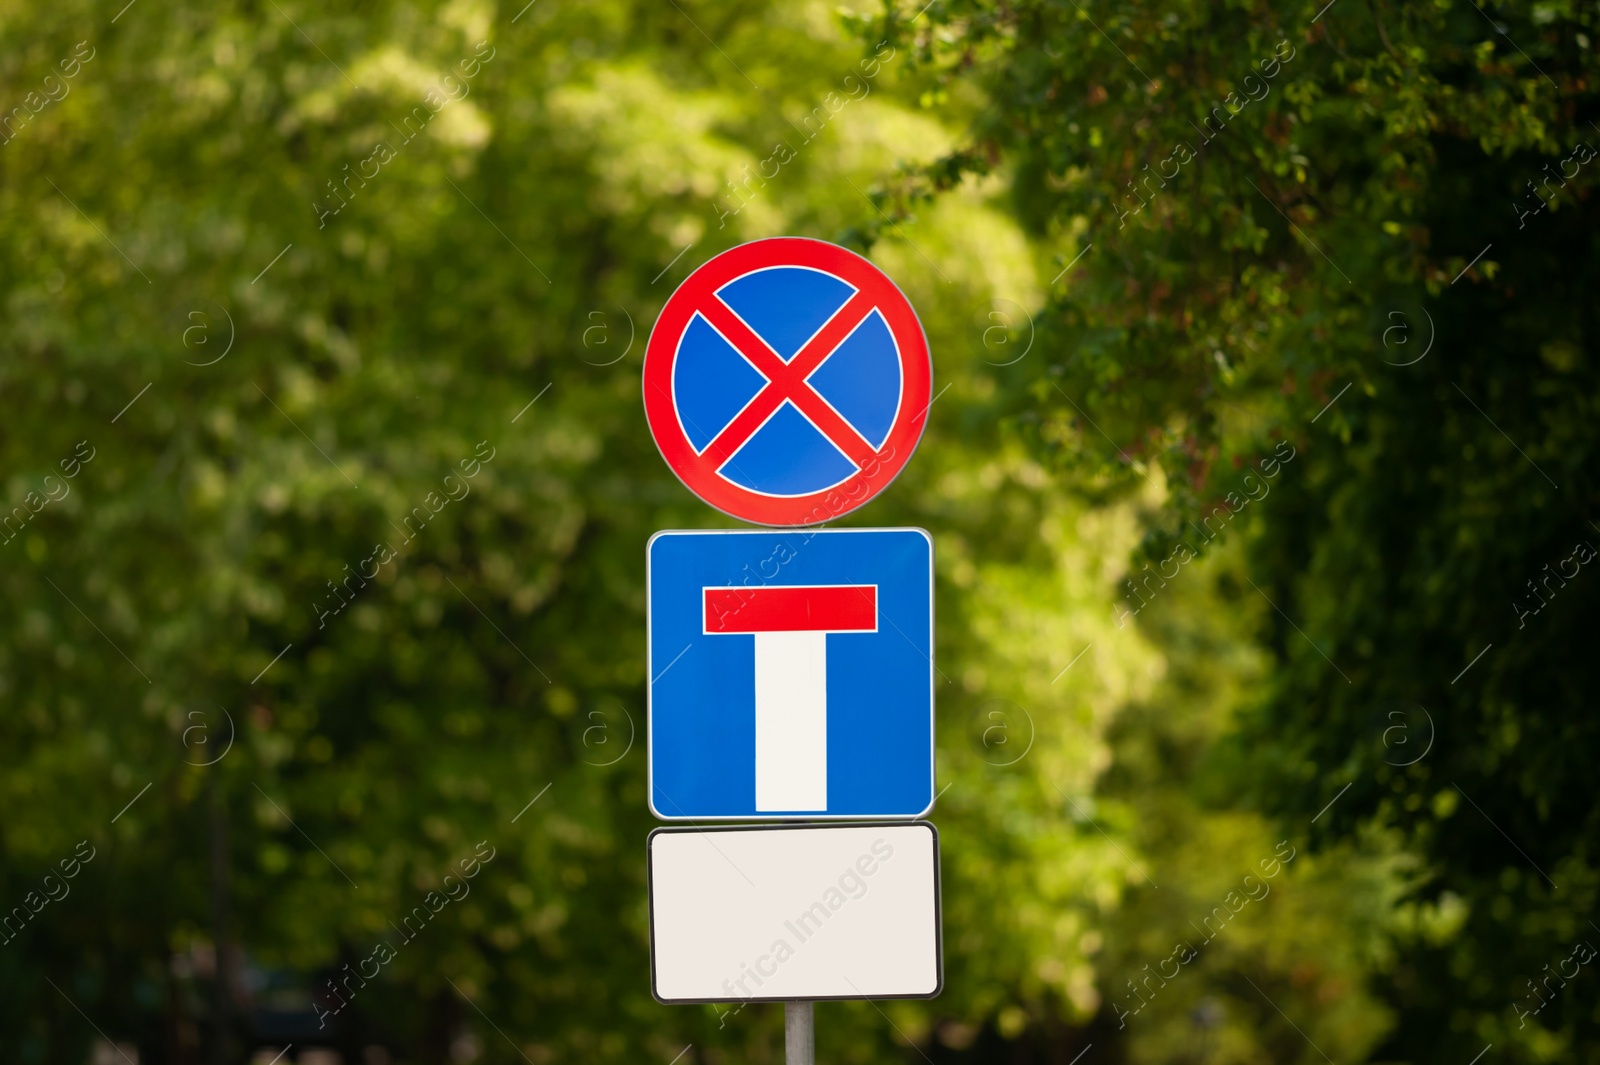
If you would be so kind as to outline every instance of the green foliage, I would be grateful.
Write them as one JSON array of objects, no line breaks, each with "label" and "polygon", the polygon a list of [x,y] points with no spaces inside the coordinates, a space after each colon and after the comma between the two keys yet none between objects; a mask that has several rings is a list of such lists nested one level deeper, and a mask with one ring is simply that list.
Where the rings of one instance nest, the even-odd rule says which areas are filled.
[{"label": "green foliage", "polygon": [[[1600,1045],[1588,971],[1521,1028],[1511,1004],[1580,937],[1595,900],[1592,681],[1573,665],[1595,596],[1587,567],[1531,605],[1525,582],[1570,555],[1594,512],[1594,167],[1586,163],[1538,214],[1526,184],[1571,155],[1595,118],[1594,12],[1555,2],[1509,12],[1457,4],[1095,6],[937,1],[923,10],[842,12],[821,5],[381,3],[353,7],[0,5],[0,259],[0,484],[11,523],[0,534],[0,908],[24,907],[84,839],[95,856],[0,949],[0,1026],[11,1061],[84,1061],[98,1029],[153,1061],[190,1062],[209,1049],[217,934],[234,943],[253,1008],[331,1009],[325,987],[420,907],[437,914],[340,1010],[335,1041],[348,1062],[383,1044],[401,1061],[641,1061],[777,1061],[779,1010],[659,1006],[648,993],[642,549],[654,530],[722,524],[672,478],[650,444],[637,394],[643,339],[673,284],[725,246],[786,232],[840,240],[869,252],[906,290],[929,331],[940,392],[917,460],[855,524],[920,524],[935,533],[947,991],[938,1001],[820,1006],[821,1057],[845,1061],[1095,1053],[1137,1061],[1470,1060],[1488,1041],[1512,1060],[1577,1060]],[[1221,905],[1231,916],[1169,982],[1145,977]],[[1281,842],[1296,852],[1261,897],[1235,907]],[[478,855],[469,893],[437,907],[445,876]],[[222,855],[226,920],[213,910]]]},{"label": "green foliage", "polygon": [[[939,534],[942,753],[950,993],[930,1004],[824,1006],[823,1050],[846,1061],[879,1058],[898,1042],[1023,1017],[1087,1019],[1098,1004],[1085,933],[1114,913],[1131,884],[1115,841],[1065,815],[1065,795],[1086,797],[1106,756],[1100,738],[1153,656],[1137,643],[1100,651],[1069,687],[1048,682],[1084,644],[1110,642],[1103,563],[1126,553],[1133,522],[1048,488],[1043,471],[996,434],[982,310],[993,298],[1036,299],[1029,247],[988,188],[942,200],[910,240],[886,230],[866,191],[899,160],[931,160],[955,142],[949,121],[916,106],[922,83],[891,47],[853,41],[822,8],[504,7],[459,3],[321,12],[284,5],[171,9],[6,8],[3,86],[20,90],[87,34],[96,53],[65,97],[5,145],[0,280],[5,296],[5,490],[18,503],[83,440],[95,451],[62,498],[7,537],[0,670],[5,899],[13,905],[82,838],[100,849],[70,894],[0,950],[0,1025],[17,1061],[80,1060],[98,1028],[156,1060],[189,1061],[210,1040],[214,838],[226,856],[229,936],[249,963],[255,1007],[333,1009],[346,1061],[374,1042],[410,1061],[443,1062],[464,1036],[490,1061],[668,1061],[689,1042],[697,1061],[772,1060],[780,1011],[658,1006],[647,991],[642,551],[653,530],[719,523],[665,470],[648,438],[636,390],[645,332],[673,284],[722,247],[775,232],[881,235],[873,251],[921,307],[946,382],[922,456],[862,522],[927,524]],[[494,857],[367,985],[334,999],[327,980],[355,969],[475,853]],[[1019,766],[993,766],[985,736],[997,700],[1030,706],[1039,732]],[[761,168],[780,141],[793,153],[775,177]]]},{"label": "green foliage", "polygon": [[1489,1042],[1508,1060],[1588,1060],[1600,1045],[1595,999],[1556,979],[1531,998],[1531,983],[1595,929],[1597,811],[1586,776],[1596,750],[1593,673],[1581,665],[1598,593],[1574,545],[1595,543],[1595,183],[1597,22],[1593,8],[1567,4],[1081,5],[940,2],[903,36],[942,85],[980,84],[991,99],[968,144],[932,166],[908,168],[895,188],[902,211],[1003,159],[1019,216],[1068,270],[1036,318],[1051,363],[1010,380],[1011,427],[1052,470],[1091,471],[1128,489],[1160,471],[1171,494],[1153,515],[1140,560],[1154,565],[1206,537],[1196,524],[1239,490],[1239,467],[1288,439],[1305,454],[1261,504],[1247,569],[1218,608],[1247,614],[1272,660],[1214,768],[1253,804],[1332,851],[1404,847],[1408,900],[1375,984],[1397,1008],[1394,1033],[1374,1052],[1388,1060],[1472,1059]]}]

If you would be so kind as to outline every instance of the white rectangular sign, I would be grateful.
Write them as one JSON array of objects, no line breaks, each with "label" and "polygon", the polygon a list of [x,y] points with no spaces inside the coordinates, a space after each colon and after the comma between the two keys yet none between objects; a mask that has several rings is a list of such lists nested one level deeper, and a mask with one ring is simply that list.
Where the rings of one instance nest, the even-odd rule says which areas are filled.
[{"label": "white rectangular sign", "polygon": [[700,1002],[933,997],[943,988],[937,831],[927,822],[857,823],[714,828],[661,828],[651,833],[647,846],[650,893],[652,992],[662,1002]]}]

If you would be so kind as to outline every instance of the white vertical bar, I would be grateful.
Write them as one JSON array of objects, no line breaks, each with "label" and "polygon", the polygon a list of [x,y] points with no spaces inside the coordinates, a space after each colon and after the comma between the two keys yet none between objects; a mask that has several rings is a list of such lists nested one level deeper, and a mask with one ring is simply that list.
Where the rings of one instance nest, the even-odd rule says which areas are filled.
[{"label": "white vertical bar", "polygon": [[827,806],[826,632],[818,631],[755,632],[755,806],[758,811],[823,811]]}]

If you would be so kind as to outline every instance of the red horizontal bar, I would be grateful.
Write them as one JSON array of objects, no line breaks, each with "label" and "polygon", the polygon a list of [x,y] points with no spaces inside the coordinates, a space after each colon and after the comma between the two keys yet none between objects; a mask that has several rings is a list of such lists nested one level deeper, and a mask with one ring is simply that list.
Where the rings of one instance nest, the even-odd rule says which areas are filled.
[{"label": "red horizontal bar", "polygon": [[873,584],[811,587],[704,588],[704,617],[706,633],[741,633],[803,631],[877,631],[876,588]]}]

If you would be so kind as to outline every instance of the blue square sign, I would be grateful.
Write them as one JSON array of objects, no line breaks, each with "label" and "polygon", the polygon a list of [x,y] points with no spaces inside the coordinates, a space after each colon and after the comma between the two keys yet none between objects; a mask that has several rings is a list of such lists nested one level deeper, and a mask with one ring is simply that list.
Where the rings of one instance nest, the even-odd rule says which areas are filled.
[{"label": "blue square sign", "polygon": [[934,796],[932,540],[920,529],[658,532],[647,545],[650,809],[661,819],[806,819],[922,816],[932,808]]}]

